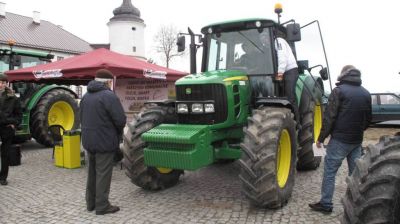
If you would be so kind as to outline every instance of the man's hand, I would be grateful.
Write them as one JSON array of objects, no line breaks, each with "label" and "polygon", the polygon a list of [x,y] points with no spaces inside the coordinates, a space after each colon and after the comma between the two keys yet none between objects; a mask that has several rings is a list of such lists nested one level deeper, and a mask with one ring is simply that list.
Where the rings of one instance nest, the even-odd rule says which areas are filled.
[{"label": "man's hand", "polygon": [[282,81],[283,79],[283,73],[277,73],[276,78],[274,78],[278,81]]},{"label": "man's hand", "polygon": [[322,148],[322,143],[318,141],[316,143],[317,148]]}]

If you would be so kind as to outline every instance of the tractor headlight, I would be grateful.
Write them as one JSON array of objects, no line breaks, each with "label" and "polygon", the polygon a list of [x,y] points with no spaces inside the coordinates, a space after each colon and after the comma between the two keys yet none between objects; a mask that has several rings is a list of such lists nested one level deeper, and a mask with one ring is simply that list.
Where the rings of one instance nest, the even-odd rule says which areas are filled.
[{"label": "tractor headlight", "polygon": [[194,113],[203,113],[203,104],[198,103],[194,103],[193,105],[192,103],[191,112]]},{"label": "tractor headlight", "polygon": [[183,103],[179,103],[178,105],[177,103],[177,113],[188,113],[188,105]]},{"label": "tractor headlight", "polygon": [[214,104],[210,103],[206,103],[205,105],[204,103],[204,109],[205,113],[214,113],[215,111]]}]

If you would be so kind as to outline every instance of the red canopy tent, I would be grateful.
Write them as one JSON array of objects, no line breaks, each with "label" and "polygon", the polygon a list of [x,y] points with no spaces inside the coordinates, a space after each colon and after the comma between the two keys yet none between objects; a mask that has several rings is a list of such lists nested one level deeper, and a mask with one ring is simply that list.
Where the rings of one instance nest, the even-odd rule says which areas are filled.
[{"label": "red canopy tent", "polygon": [[10,82],[16,82],[20,81],[29,82],[62,84],[85,84],[94,78],[96,70],[103,68],[110,70],[115,75],[117,79],[124,78],[148,78],[163,79],[169,81],[174,81],[187,74],[186,73],[170,69],[143,61],[133,57],[120,54],[102,48],[87,53],[51,63],[6,72]]}]

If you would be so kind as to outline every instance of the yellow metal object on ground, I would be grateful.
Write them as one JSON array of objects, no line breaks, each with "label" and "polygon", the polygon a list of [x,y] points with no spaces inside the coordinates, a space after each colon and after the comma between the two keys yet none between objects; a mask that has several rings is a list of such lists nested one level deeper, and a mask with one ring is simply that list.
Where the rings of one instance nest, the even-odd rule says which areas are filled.
[{"label": "yellow metal object on ground", "polygon": [[64,161],[64,167],[67,168],[79,168],[81,164],[80,151],[80,133],[73,135],[74,134],[68,135],[68,133],[64,133],[63,137],[63,141]]},{"label": "yellow metal object on ground", "polygon": [[80,132],[76,131],[65,131],[62,137],[62,145],[55,145],[54,147],[55,153],[55,165],[58,167],[62,167],[71,169],[74,168],[79,168],[81,165],[81,161],[80,138]]},{"label": "yellow metal object on ground", "polygon": [[62,145],[55,145],[54,148],[54,162],[55,166],[59,167],[63,167],[64,165],[64,155],[63,155],[64,153]]}]

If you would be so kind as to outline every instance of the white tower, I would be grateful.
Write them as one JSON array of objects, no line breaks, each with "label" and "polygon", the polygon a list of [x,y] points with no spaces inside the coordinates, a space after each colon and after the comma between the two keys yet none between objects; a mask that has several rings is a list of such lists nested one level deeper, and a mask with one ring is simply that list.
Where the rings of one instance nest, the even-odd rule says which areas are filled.
[{"label": "white tower", "polygon": [[140,12],[137,8],[132,5],[131,0],[123,0],[122,5],[113,11],[114,17],[112,17],[108,23],[109,30],[109,34],[110,50],[126,55],[134,56],[142,59],[146,59],[145,55],[145,51],[144,32],[145,26],[144,22],[140,17]]}]

